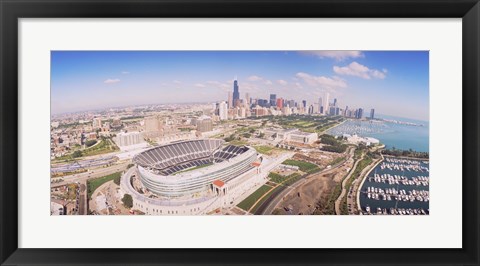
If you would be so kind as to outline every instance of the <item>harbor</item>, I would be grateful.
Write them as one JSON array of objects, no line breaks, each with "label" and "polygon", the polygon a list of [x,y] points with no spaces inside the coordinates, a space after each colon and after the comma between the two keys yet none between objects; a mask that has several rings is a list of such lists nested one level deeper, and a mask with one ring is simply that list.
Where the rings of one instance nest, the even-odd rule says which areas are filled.
[{"label": "harbor", "polygon": [[361,214],[388,215],[425,215],[429,214],[429,203],[430,199],[429,190],[429,162],[425,160],[399,158],[387,156],[384,161],[375,167],[366,178],[360,190],[359,198],[361,207]]}]

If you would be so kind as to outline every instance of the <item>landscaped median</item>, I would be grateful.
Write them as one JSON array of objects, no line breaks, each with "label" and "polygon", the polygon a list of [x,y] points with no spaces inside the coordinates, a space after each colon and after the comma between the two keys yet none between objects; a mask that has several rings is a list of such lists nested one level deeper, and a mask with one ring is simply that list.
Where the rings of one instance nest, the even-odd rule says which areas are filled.
[{"label": "landscaped median", "polygon": [[248,211],[255,202],[272,188],[273,187],[266,185],[264,185],[258,189],[253,193],[237,205],[237,206],[246,211]]}]

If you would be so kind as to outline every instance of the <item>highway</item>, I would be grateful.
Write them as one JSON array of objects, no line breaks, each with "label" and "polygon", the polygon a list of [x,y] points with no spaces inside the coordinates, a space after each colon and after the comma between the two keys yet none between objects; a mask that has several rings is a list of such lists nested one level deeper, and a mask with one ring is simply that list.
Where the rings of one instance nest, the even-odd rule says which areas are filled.
[{"label": "highway", "polygon": [[87,180],[101,177],[118,172],[124,171],[127,167],[130,162],[123,162],[125,163],[116,164],[108,167],[89,170],[87,172],[66,176],[61,178],[65,181],[55,183],[51,183],[51,187],[57,187],[66,185],[75,182],[86,182]]}]

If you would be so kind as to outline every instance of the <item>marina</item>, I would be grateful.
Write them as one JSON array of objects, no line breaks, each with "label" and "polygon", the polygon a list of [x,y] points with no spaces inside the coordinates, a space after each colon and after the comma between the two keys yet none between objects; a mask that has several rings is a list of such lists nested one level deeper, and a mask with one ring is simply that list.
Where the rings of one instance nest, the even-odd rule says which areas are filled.
[{"label": "marina", "polygon": [[360,190],[359,200],[363,214],[390,215],[425,215],[429,214],[429,203],[430,199],[429,190],[429,162],[425,160],[413,159],[407,159],[391,157],[385,157],[384,161],[378,165],[366,178],[364,183]]}]

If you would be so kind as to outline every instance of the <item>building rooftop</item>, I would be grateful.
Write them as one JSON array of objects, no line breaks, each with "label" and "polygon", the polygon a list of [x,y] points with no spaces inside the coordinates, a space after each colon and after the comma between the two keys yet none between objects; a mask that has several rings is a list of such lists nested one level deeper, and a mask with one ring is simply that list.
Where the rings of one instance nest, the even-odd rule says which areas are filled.
[{"label": "building rooftop", "polygon": [[216,180],[212,182],[215,186],[220,187],[220,188],[224,186],[226,184],[222,181],[220,180]]}]

